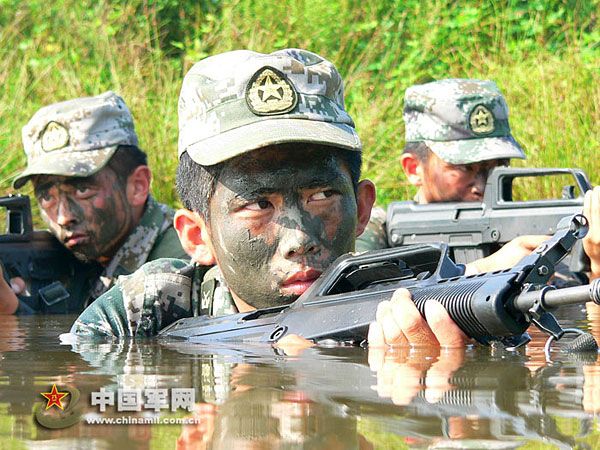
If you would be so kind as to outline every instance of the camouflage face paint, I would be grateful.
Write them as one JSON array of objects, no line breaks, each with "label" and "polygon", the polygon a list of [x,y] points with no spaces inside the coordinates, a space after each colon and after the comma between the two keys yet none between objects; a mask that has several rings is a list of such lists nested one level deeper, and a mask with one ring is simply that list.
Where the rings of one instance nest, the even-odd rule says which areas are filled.
[{"label": "camouflage face paint", "polygon": [[357,222],[357,204],[350,175],[331,152],[324,148],[308,151],[301,148],[296,152],[278,152],[276,148],[251,153],[235,159],[223,170],[210,204],[210,232],[215,254],[222,273],[233,294],[253,307],[262,308],[289,303],[301,295],[338,256],[353,249]]},{"label": "camouflage face paint", "polygon": [[477,201],[482,201],[486,181],[491,169],[505,162],[505,160],[494,160],[462,165],[455,165],[445,162],[432,152],[427,161],[422,163],[423,171],[423,177],[421,190],[418,197],[422,203]]},{"label": "camouflage face paint", "polygon": [[55,236],[82,261],[96,261],[102,263],[108,263],[133,227],[133,212],[127,200],[125,189],[111,169],[106,168],[91,176],[85,178],[54,176],[38,176],[34,181],[35,194],[42,212],[42,216]]}]

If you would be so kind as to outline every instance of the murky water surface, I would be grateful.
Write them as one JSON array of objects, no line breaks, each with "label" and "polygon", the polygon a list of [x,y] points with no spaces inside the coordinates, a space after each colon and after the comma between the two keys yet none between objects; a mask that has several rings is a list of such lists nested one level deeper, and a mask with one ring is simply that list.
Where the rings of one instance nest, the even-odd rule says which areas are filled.
[{"label": "murky water surface", "polygon": [[[462,351],[436,351],[397,349],[386,352],[352,348],[313,348],[295,355],[260,346],[229,347],[171,346],[152,340],[137,342],[60,344],[59,335],[67,330],[75,317],[3,317],[0,332],[0,448],[156,449],[161,448],[308,448],[312,449],[431,448],[600,448],[600,360],[597,355],[571,356],[555,353],[556,363],[546,363],[543,353],[544,336],[537,333],[526,351],[516,352],[478,348]],[[600,337],[600,311],[574,308],[559,314],[564,326],[582,326]],[[46,411],[47,401],[40,393],[49,393],[54,383],[58,392],[70,392],[61,402],[64,412],[53,406]],[[37,424],[33,410],[53,424],[71,418],[74,424],[66,428],[48,429]],[[80,397],[74,406],[68,402],[79,393]],[[141,424],[132,421],[163,422]]]}]

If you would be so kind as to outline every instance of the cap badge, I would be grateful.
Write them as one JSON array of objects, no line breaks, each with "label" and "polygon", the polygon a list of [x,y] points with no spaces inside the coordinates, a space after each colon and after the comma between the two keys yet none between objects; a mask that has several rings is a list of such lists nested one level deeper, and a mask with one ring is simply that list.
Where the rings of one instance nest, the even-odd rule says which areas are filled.
[{"label": "cap badge", "polygon": [[297,103],[297,94],[291,83],[283,73],[271,67],[264,67],[253,75],[248,84],[246,92],[246,100],[249,107],[252,112],[257,115],[274,115],[287,113],[293,109]]},{"label": "cap badge", "polygon": [[43,150],[49,152],[63,148],[69,144],[70,137],[67,129],[62,125],[56,122],[52,121],[47,124],[42,134],[41,145]]},{"label": "cap badge", "polygon": [[469,118],[470,127],[475,134],[482,135],[488,134],[494,131],[495,124],[494,123],[494,117],[489,109],[482,105],[477,105],[472,111]]}]

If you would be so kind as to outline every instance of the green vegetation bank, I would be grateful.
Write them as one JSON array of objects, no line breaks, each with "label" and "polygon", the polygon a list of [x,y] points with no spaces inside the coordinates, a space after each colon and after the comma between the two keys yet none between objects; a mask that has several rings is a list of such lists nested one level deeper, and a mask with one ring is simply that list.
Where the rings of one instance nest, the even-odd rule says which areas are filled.
[{"label": "green vegetation bank", "polygon": [[57,101],[114,90],[122,95],[133,111],[142,149],[147,151],[154,174],[153,190],[161,201],[177,204],[173,183],[176,164],[177,130],[177,98],[183,74],[195,62],[209,55],[242,47],[266,53],[284,47],[302,47],[316,52],[335,62],[346,80],[347,106],[354,118],[364,144],[364,174],[378,184],[378,203],[384,205],[394,199],[407,199],[413,194],[397,163],[404,140],[402,108],[404,90],[410,85],[447,77],[495,79],[511,107],[511,123],[514,135],[525,148],[530,166],[573,166],[585,169],[595,185],[600,183],[600,31],[597,23],[600,0],[463,1],[421,0],[302,0],[286,2],[251,1],[101,0],[0,0],[0,153],[0,194],[11,193],[10,181],[25,163],[20,140],[21,128],[39,107]]}]

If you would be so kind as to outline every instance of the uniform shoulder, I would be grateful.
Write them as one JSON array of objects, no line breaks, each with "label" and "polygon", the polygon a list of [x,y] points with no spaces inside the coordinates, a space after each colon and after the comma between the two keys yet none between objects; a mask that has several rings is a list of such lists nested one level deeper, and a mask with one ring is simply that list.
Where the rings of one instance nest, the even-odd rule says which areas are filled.
[{"label": "uniform shoulder", "polygon": [[370,221],[372,223],[376,224],[380,226],[384,226],[387,216],[387,210],[381,207],[374,207],[371,212]]},{"label": "uniform shoulder", "polygon": [[190,262],[182,259],[174,258],[161,258],[147,262],[131,275],[151,275],[165,273],[179,273],[189,268],[191,269],[194,266]]},{"label": "uniform shoulder", "polygon": [[81,314],[72,327],[71,332],[77,335],[98,336],[153,336],[163,327],[182,317],[191,316],[191,289],[196,266],[185,261],[172,258],[163,258],[146,263],[132,274],[119,277],[116,285],[97,299]]},{"label": "uniform shoulder", "polygon": [[153,218],[154,224],[159,230],[155,243],[148,256],[147,261],[150,261],[162,258],[176,258],[185,260],[189,260],[189,257],[183,249],[176,231],[173,226],[174,210],[165,204],[157,202],[152,197],[149,202],[155,212],[150,214]]},{"label": "uniform shoulder", "polygon": [[151,279],[153,283],[162,282],[161,280],[171,280],[173,276],[187,278],[192,278],[195,266],[188,261],[174,258],[161,258],[147,262],[134,272],[130,274],[120,276],[116,282],[115,286],[126,295],[132,292],[142,294],[146,288],[146,284]]}]

